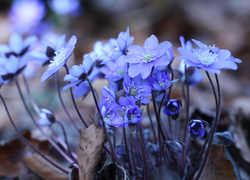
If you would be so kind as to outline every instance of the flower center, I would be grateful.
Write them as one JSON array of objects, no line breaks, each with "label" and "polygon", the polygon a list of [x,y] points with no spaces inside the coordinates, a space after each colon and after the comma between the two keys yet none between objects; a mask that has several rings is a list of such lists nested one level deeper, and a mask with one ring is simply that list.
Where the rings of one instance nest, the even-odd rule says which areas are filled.
[{"label": "flower center", "polygon": [[197,54],[199,58],[200,59],[202,64],[206,66],[208,66],[215,62],[219,61],[218,60],[217,56],[219,55],[215,54],[210,50],[205,50],[207,51],[199,51]]},{"label": "flower center", "polygon": [[136,89],[131,89],[130,92],[131,95],[135,96],[137,92]]},{"label": "flower center", "polygon": [[145,57],[145,60],[148,62],[150,62],[152,58],[153,57],[149,54],[148,53]]},{"label": "flower center", "polygon": [[64,62],[66,53],[66,50],[63,48],[61,48],[61,49],[55,52],[55,56],[54,56],[53,60],[50,61],[50,63],[49,67],[53,67],[58,66],[63,62]]},{"label": "flower center", "polygon": [[118,70],[117,73],[118,75],[123,76],[124,75],[124,71],[122,70]]}]

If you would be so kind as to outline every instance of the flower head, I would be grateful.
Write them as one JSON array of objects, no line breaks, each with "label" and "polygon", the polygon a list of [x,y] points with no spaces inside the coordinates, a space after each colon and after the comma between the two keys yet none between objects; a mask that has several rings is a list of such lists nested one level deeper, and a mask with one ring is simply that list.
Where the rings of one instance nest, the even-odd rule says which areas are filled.
[{"label": "flower head", "polygon": [[30,36],[23,40],[22,36],[18,33],[13,33],[10,38],[9,40],[9,44],[8,45],[4,44],[0,45],[0,52],[4,54],[6,58],[8,58],[12,55],[16,57],[21,57],[25,55],[30,51],[30,47],[37,41],[37,37],[35,36]]},{"label": "flower head", "polygon": [[124,77],[124,81],[123,85],[126,92],[126,96],[129,97],[134,97],[136,101],[139,100],[142,102],[140,103],[146,104],[150,102],[150,101],[147,97],[147,96],[151,96],[151,90],[149,86],[144,82],[142,80],[140,75],[132,79],[126,74]]},{"label": "flower head", "polygon": [[54,113],[50,110],[44,108],[42,109],[41,110],[41,111],[39,115],[40,119],[38,120],[37,124],[41,126],[49,126],[53,124],[56,120],[55,121]]},{"label": "flower head", "polygon": [[[200,48],[192,49],[191,50],[190,46],[185,46],[178,48],[178,50],[181,55],[178,59],[184,59],[184,63],[195,67],[200,68],[211,73],[220,74],[220,70],[223,69],[231,69],[236,70],[237,68],[236,62],[239,63],[242,61],[233,57],[231,54],[229,50],[225,50],[225,49],[220,50],[218,47],[212,46],[208,46],[194,39],[192,41]],[[180,39],[183,46],[185,43],[184,44],[184,39],[182,36]]]},{"label": "flower head", "polygon": [[52,57],[53,59],[50,60],[50,63],[47,69],[44,73],[41,78],[41,82],[43,82],[50,77],[51,77],[64,66],[66,62],[73,52],[76,42],[77,41],[76,36],[72,36],[69,41],[65,44],[65,35],[58,39],[60,40],[57,44],[55,49],[54,49],[49,46],[47,48],[46,54],[48,57]]},{"label": "flower head", "polygon": [[192,119],[189,124],[189,131],[192,137],[193,138],[197,138],[199,135],[199,137],[203,137],[205,133],[205,128],[207,124],[205,121],[197,120]]},{"label": "flower head", "polygon": [[178,118],[180,112],[181,106],[182,105],[180,100],[172,99],[168,101],[166,107],[165,107],[163,112],[168,116],[171,116],[174,120]]},{"label": "flower head", "polygon": [[91,55],[86,54],[88,55],[84,55],[82,64],[80,65],[73,65],[73,67],[69,70],[69,74],[68,74],[64,77],[64,81],[70,81],[71,83],[65,86],[64,86],[62,90],[65,90],[71,87],[75,86],[79,86],[79,84],[86,80],[87,77],[91,75],[91,73],[93,73],[92,75],[96,76],[99,72],[95,67],[95,64],[94,64],[96,57],[96,55],[95,54],[92,58]]},{"label": "flower head", "polygon": [[124,117],[126,123],[129,124],[139,124],[142,120],[143,117],[140,109],[139,106],[136,105],[136,99],[133,97],[120,97],[119,99],[119,103],[122,108],[125,112],[123,117]]},{"label": "flower head", "polygon": [[110,61],[106,62],[104,68],[103,66],[100,70],[105,76],[105,78],[111,81],[118,81],[122,79],[127,72],[127,63],[121,58],[119,58],[115,61]]},{"label": "flower head", "polygon": [[4,83],[8,83],[13,80],[20,74],[22,73],[26,66],[29,59],[29,57],[28,56],[24,56],[20,58],[17,57],[13,55],[12,55],[8,58],[6,58],[5,62],[1,69],[0,74],[2,79]]},{"label": "flower head", "polygon": [[165,91],[170,87],[172,83],[170,79],[169,73],[167,71],[167,75],[165,71],[161,72],[159,71],[157,72],[151,76],[148,77],[148,82],[151,88],[155,91]]},{"label": "flower head", "polygon": [[131,54],[129,54],[125,57],[125,61],[130,63],[130,65],[128,71],[129,76],[133,78],[134,77],[140,74],[141,74],[142,78],[145,79],[149,76],[151,72],[153,67],[155,67],[163,65],[167,65],[171,62],[173,53],[173,48],[171,43],[167,41],[165,41],[159,44],[158,41],[157,37],[154,35],[152,35],[148,38],[147,38],[145,42],[143,47],[137,45],[133,45],[128,48],[128,49]]},{"label": "flower head", "polygon": [[191,87],[195,85],[195,84],[199,84],[202,80],[203,78],[203,74],[200,72],[199,71],[196,67],[187,65],[184,64],[184,60],[182,60],[179,65],[180,78],[185,84],[185,66],[188,68],[186,68],[187,70],[188,82]]}]

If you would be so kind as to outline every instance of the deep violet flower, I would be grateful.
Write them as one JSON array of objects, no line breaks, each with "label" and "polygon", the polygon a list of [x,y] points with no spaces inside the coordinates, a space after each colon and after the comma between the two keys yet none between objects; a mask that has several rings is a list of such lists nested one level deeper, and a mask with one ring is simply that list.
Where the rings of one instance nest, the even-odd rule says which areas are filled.
[{"label": "deep violet flower", "polygon": [[151,88],[144,82],[143,81],[140,75],[139,75],[132,79],[126,74],[125,76],[124,74],[124,81],[123,83],[124,89],[126,92],[126,96],[129,97],[131,96],[135,98],[136,102],[138,100],[140,100],[142,104],[146,104],[150,102],[150,101],[147,97],[147,96],[151,96]]},{"label": "deep violet flower", "polygon": [[159,71],[155,73],[154,72],[153,76],[149,76],[148,79],[148,83],[153,90],[156,91],[165,91],[170,87],[173,82],[171,82],[170,77],[168,72],[166,73],[165,71],[161,72]]},{"label": "deep violet flower", "polygon": [[124,117],[126,124],[138,124],[142,121],[143,115],[142,117],[142,113],[139,107],[139,106],[136,105],[136,99],[133,97],[120,97],[119,99],[119,103],[122,108],[125,112],[123,117]]},{"label": "deep violet flower", "polygon": [[41,82],[43,82],[50,77],[51,77],[64,66],[66,62],[73,52],[77,40],[76,36],[73,35],[67,43],[65,45],[65,36],[61,36],[58,40],[57,45],[56,43],[55,49],[51,48],[53,45],[52,43],[50,44],[51,46],[47,46],[47,50],[46,53],[48,57],[53,57],[52,61],[51,59],[50,62],[50,63],[47,69],[44,73],[41,78]]},{"label": "deep violet flower", "polygon": [[0,52],[5,55],[6,58],[8,58],[12,55],[16,56],[17,57],[21,57],[25,55],[30,49],[31,46],[37,41],[37,37],[35,36],[30,36],[23,40],[22,36],[21,35],[17,33],[13,33],[10,38],[9,40],[9,44],[1,44],[0,47]]},{"label": "deep violet flower", "polygon": [[194,39],[191,40],[200,48],[192,49],[190,49],[190,44],[189,46],[185,46],[184,38],[180,36],[180,42],[181,40],[182,47],[181,47],[177,49],[181,55],[178,59],[184,59],[184,63],[204,70],[211,73],[220,74],[220,70],[223,69],[229,69],[236,70],[237,68],[236,62],[241,64],[241,60],[234,58],[231,54],[229,50],[221,49],[217,47],[213,46],[208,46]]},{"label": "deep violet flower", "polygon": [[178,118],[181,108],[182,105],[180,100],[172,99],[168,101],[166,106],[163,111],[167,116],[171,116],[174,120]]},{"label": "deep violet flower", "polygon": [[130,63],[128,71],[129,76],[133,78],[140,74],[141,74],[142,78],[145,79],[149,76],[151,72],[153,67],[155,67],[163,65],[167,65],[171,62],[173,53],[173,48],[171,43],[167,41],[165,41],[159,44],[158,41],[157,37],[154,35],[152,35],[148,38],[147,38],[145,42],[143,47],[137,45],[133,45],[128,48],[128,49],[131,54],[129,54],[125,57],[125,61]]},{"label": "deep violet flower", "polygon": [[189,124],[189,131],[190,133],[192,138],[197,138],[199,135],[199,137],[203,137],[205,133],[205,128],[207,125],[208,124],[204,121],[200,120],[196,120],[192,119]]}]

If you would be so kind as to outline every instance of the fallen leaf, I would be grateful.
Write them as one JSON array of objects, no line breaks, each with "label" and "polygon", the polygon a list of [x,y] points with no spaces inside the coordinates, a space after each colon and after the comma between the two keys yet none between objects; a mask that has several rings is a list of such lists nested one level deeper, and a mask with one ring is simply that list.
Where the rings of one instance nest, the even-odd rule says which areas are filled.
[{"label": "fallen leaf", "polygon": [[210,179],[217,180],[237,180],[234,170],[234,166],[231,161],[225,158],[225,154],[226,150],[224,146],[219,144],[213,144],[210,149],[207,161],[206,162],[205,166],[202,173],[200,177],[201,180],[212,180]]},{"label": "fallen leaf", "polygon": [[31,153],[33,154],[26,155],[21,158],[21,160],[25,165],[25,166],[38,175],[44,179],[55,180],[68,180],[68,174],[64,173],[57,168],[52,165],[36,153]]},{"label": "fallen leaf", "polygon": [[81,129],[80,132],[80,142],[78,154],[79,172],[79,176],[80,180],[89,180],[94,179],[97,172],[98,164],[99,161],[101,157],[102,151],[106,137],[106,135],[104,131],[101,127],[94,124],[93,124],[86,129]]},{"label": "fallen leaf", "polygon": [[25,167],[19,160],[19,159],[22,154],[22,142],[18,139],[17,139],[3,145],[0,145],[0,176],[11,177],[15,177],[19,175],[25,168]]}]

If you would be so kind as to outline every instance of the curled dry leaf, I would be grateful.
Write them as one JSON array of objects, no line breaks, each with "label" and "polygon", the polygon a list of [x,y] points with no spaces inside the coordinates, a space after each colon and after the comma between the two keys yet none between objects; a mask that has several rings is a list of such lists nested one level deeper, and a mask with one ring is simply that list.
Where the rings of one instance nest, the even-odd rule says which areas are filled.
[{"label": "curled dry leaf", "polygon": [[226,150],[224,146],[219,144],[213,144],[210,149],[208,158],[206,164],[202,173],[200,177],[201,180],[212,180],[210,179],[217,180],[237,180],[234,170],[234,166],[231,161],[225,158],[225,154]]},{"label": "curled dry leaf", "polygon": [[90,180],[94,179],[97,172],[98,164],[99,161],[101,157],[102,151],[106,137],[104,130],[99,126],[93,124],[86,129],[81,129],[80,132],[80,142],[78,154],[79,172],[79,176],[80,180]]}]

